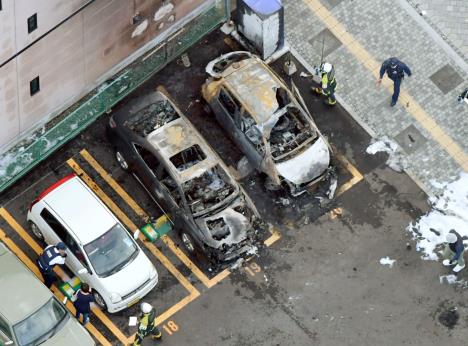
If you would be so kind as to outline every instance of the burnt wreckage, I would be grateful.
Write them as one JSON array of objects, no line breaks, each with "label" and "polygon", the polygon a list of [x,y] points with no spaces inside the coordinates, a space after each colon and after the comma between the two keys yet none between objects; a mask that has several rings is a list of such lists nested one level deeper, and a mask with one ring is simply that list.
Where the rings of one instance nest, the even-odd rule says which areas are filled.
[{"label": "burnt wreckage", "polygon": [[231,52],[214,60],[207,65],[206,70],[210,76],[202,87],[202,94],[211,107],[218,121],[245,155],[251,166],[267,174],[273,186],[286,186],[295,197],[314,187],[316,183],[327,178],[333,170],[330,164],[331,147],[322,135],[304,105],[300,103],[286,86],[262,60],[248,52]]},{"label": "burnt wreckage", "polygon": [[267,230],[268,225],[262,221],[253,203],[230,174],[227,168],[192,125],[163,92],[159,91],[155,95],[144,102],[137,100],[125,110],[119,112],[111,119],[109,127],[110,138],[116,147],[118,157],[123,156],[126,166],[119,162],[123,168],[128,167],[157,203],[169,214],[181,236],[182,241],[189,251],[201,250],[214,261],[229,261],[256,250],[256,243],[261,232]]}]

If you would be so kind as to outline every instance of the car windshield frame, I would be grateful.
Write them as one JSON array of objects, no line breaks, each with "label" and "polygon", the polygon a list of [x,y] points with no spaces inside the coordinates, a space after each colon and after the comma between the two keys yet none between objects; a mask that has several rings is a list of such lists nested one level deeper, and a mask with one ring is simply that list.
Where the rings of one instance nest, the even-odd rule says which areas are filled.
[{"label": "car windshield frame", "polygon": [[[119,223],[117,223],[106,232],[82,247],[87,256],[90,264],[98,277],[107,277],[117,272],[132,262],[139,252],[139,249],[124,227]],[[125,250],[130,248],[134,249],[129,254],[125,256]],[[119,243],[128,245],[126,248],[121,246],[117,247],[114,246]],[[106,262],[100,263],[104,258],[107,258]],[[123,258],[120,262],[115,259],[120,259]]]},{"label": "car windshield frame", "polygon": [[[60,304],[53,295],[48,301],[37,310],[27,317],[13,326],[13,331],[19,346],[31,346],[39,344],[55,335],[59,329],[58,327],[70,316],[62,304]],[[35,335],[34,331],[39,322],[44,322],[48,316],[50,318],[55,315],[55,311],[57,313],[55,321],[51,320],[51,324],[45,328],[45,331],[40,331],[41,335]],[[23,327],[24,331],[19,330]]]}]

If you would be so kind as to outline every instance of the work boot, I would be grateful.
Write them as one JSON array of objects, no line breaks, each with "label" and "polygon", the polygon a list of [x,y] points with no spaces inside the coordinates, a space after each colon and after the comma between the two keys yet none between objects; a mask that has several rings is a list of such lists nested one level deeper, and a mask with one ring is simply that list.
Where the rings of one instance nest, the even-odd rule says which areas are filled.
[{"label": "work boot", "polygon": [[457,264],[453,269],[454,272],[457,273],[461,271],[461,270],[465,268],[465,265],[461,266]]},{"label": "work boot", "polygon": [[337,101],[336,100],[328,99],[327,103],[326,101],[325,103],[330,106],[332,106],[336,105]]},{"label": "work boot", "polygon": [[322,89],[318,87],[312,87],[313,92],[314,92],[319,95],[322,95]]},{"label": "work boot", "polygon": [[393,107],[396,105],[397,101],[393,101],[392,99],[390,106]]}]

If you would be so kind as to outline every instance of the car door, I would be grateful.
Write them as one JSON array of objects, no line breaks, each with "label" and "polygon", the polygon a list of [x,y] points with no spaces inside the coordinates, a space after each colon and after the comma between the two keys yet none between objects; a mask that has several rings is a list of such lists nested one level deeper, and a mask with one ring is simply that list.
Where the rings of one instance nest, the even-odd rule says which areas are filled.
[{"label": "car door", "polygon": [[[79,277],[81,281],[89,283],[92,287],[96,288],[96,284],[93,276],[92,275],[92,271],[88,261],[80,245],[71,234],[67,232],[64,242],[67,246],[67,257],[66,262],[67,266],[71,269],[73,273]],[[82,269],[86,269],[86,272],[82,271]]]},{"label": "car door", "polygon": [[260,168],[263,156],[257,149],[254,144],[250,141],[243,130],[243,123],[245,120],[243,115],[245,112],[236,100],[234,96],[229,93],[225,88],[221,88],[216,101],[219,109],[223,119],[218,118],[218,120],[226,129],[239,148],[246,156],[252,166],[257,169]]}]

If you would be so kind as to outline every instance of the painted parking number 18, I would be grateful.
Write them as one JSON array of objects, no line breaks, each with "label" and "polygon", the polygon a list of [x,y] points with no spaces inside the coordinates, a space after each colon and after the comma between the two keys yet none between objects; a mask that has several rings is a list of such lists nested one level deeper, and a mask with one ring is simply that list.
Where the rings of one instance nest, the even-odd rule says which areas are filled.
[{"label": "painted parking number 18", "polygon": [[261,271],[261,267],[257,264],[254,262],[249,262],[248,265],[244,267],[244,269],[249,275],[254,276]]},{"label": "painted parking number 18", "polygon": [[173,321],[171,320],[162,326],[162,327],[164,331],[171,335],[179,330],[179,326]]}]

